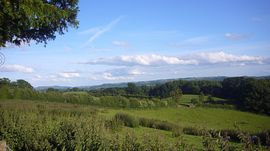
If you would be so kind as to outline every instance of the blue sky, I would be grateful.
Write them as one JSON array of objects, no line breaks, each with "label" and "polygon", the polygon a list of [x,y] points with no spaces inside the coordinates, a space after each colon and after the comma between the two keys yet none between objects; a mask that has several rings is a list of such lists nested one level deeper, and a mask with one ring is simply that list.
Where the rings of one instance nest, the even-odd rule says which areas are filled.
[{"label": "blue sky", "polygon": [[80,0],[78,18],[80,24],[78,29],[71,29],[63,35],[58,35],[55,41],[49,41],[46,47],[42,44],[33,43],[19,47],[10,45],[6,48],[1,48],[0,52],[5,55],[5,64],[0,67],[0,77],[7,77],[12,80],[25,79],[35,86],[48,85],[66,85],[71,86],[94,85],[104,83],[111,83],[187,77],[220,76],[259,76],[270,75],[270,0],[226,0],[222,1],[208,0],[201,1],[197,0],[110,0]]}]

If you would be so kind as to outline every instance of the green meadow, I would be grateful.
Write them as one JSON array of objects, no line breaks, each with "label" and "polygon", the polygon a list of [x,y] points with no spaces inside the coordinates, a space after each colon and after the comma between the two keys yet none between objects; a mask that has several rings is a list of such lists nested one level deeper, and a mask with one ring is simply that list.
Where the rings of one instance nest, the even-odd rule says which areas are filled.
[{"label": "green meadow", "polygon": [[[69,103],[48,101],[44,100],[0,100],[1,123],[0,130],[0,139],[6,140],[9,146],[15,150],[93,150],[122,150],[131,150],[135,148],[139,150],[155,150],[159,148],[163,150],[203,150],[211,148],[215,150],[220,150],[219,139],[213,136],[222,131],[232,131],[231,135],[239,135],[248,136],[245,134],[263,134],[269,130],[270,124],[270,117],[265,115],[231,109],[200,106],[188,106],[192,99],[198,99],[199,95],[182,95],[179,105],[174,106],[160,107],[135,108],[119,107],[103,107],[99,105]],[[247,144],[240,139],[232,139],[226,143],[230,150],[241,150]],[[125,119],[119,120],[116,118],[119,114],[132,117],[131,121],[138,124],[134,126],[129,126],[125,124]],[[62,96],[78,96],[81,98],[88,96],[87,92],[64,92]],[[144,125],[139,121],[143,119],[151,123],[155,126]],[[213,101],[226,101],[225,99],[213,97]],[[254,147],[263,150],[268,150],[264,143],[262,147]],[[170,101],[169,97],[160,101]],[[238,127],[242,133],[238,133]]]},{"label": "green meadow", "polygon": [[137,117],[143,117],[152,119],[156,119],[173,123],[178,125],[182,127],[188,126],[195,127],[210,129],[233,129],[235,124],[238,124],[242,130],[252,132],[256,132],[261,130],[265,130],[269,129],[270,125],[270,117],[268,116],[261,115],[245,112],[234,110],[215,108],[210,108],[198,107],[194,108],[182,107],[177,108],[171,108],[149,109],[102,109],[102,115],[109,117],[113,117],[116,113],[121,112],[136,116]]}]

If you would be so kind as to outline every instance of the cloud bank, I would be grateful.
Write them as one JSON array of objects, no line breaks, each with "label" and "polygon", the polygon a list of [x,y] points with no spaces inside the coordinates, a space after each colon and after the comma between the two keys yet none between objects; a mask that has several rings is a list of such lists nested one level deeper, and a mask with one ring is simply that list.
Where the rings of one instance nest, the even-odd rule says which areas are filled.
[{"label": "cloud bank", "polygon": [[231,54],[228,54],[222,51],[219,52],[201,53],[200,53],[197,55],[199,60],[202,60],[199,62],[204,62],[212,64],[219,63],[236,63],[234,62],[251,63],[262,64],[264,60],[264,58],[262,57],[253,56],[243,55],[239,55],[239,56]]},{"label": "cloud bank", "polygon": [[66,78],[71,78],[80,77],[80,73],[76,72],[60,72],[62,73],[58,73],[59,77]]},{"label": "cloud bank", "polygon": [[107,65],[126,66],[134,66],[139,65],[146,66],[150,66],[169,65],[173,65],[180,64],[184,65],[193,64],[197,64],[197,61],[195,60],[181,59],[177,57],[167,56],[161,55],[157,55],[154,54],[150,55],[139,55],[129,56],[125,55],[123,56],[119,56],[108,58],[100,58],[96,60],[87,62],[83,62],[86,64],[98,64]]},{"label": "cloud bank", "polygon": [[27,73],[33,73],[34,71],[34,69],[30,67],[28,67],[21,65],[13,64],[15,65],[2,65],[4,66],[0,67],[0,71],[3,72],[12,72]]},{"label": "cloud bank", "polygon": [[221,51],[217,52],[206,52],[194,54],[188,56],[184,56],[180,57],[176,56],[156,55],[157,54],[145,55],[123,56],[119,56],[107,58],[99,58],[95,60],[86,62],[83,62],[84,64],[97,65],[122,66],[156,66],[177,65],[192,65],[209,64],[207,65],[215,64],[220,63],[218,64],[232,63],[259,64],[263,64],[266,60],[266,58],[258,56],[239,55],[235,55],[223,52],[224,51]]}]

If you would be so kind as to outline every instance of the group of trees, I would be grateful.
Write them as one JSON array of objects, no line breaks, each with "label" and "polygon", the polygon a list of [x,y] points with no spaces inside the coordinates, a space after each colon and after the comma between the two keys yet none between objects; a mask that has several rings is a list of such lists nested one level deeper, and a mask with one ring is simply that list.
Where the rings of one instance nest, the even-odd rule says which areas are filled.
[{"label": "group of trees", "polygon": [[106,95],[124,95],[128,96],[145,97],[166,98],[171,97],[175,97],[176,93],[178,95],[177,97],[181,96],[183,94],[198,94],[203,93],[207,95],[220,96],[222,90],[222,86],[221,82],[217,81],[208,81],[204,80],[200,81],[193,81],[175,80],[177,81],[168,82],[164,84],[159,84],[155,86],[138,86],[137,87],[135,83],[128,83],[126,88],[111,88],[95,90],[91,90],[92,94],[97,96]]},{"label": "group of trees", "polygon": [[257,112],[260,113],[264,113],[270,115],[270,80],[268,79],[257,79],[251,78],[237,77],[235,78],[228,78],[222,81],[222,93],[221,95],[225,98],[234,99],[238,101],[236,102],[245,109],[251,111]]},{"label": "group of trees", "polygon": [[194,100],[191,102],[200,104],[206,101],[211,102],[213,96],[229,99],[230,100],[241,109],[242,109],[259,113],[270,114],[270,79],[258,79],[243,77],[235,77],[233,78],[227,78],[222,81],[188,81],[178,80],[154,86],[138,86],[134,83],[128,83],[127,87],[121,88],[112,88],[93,90],[86,92],[81,92],[71,93],[73,92],[82,90],[75,88],[67,90],[72,92],[65,92],[50,88],[45,92],[41,92],[34,90],[30,83],[24,80],[18,80],[13,82],[6,78],[0,79],[0,99],[15,99],[44,100],[48,101],[72,103],[85,104],[89,104],[101,106],[116,107],[159,107],[180,104],[182,94],[198,94],[198,100]]},{"label": "group of trees", "polygon": [[[134,108],[148,108],[161,107],[174,106],[177,104],[177,100],[173,99],[167,99],[145,98],[137,98],[133,90],[132,91],[133,97],[129,96],[125,96],[125,91],[123,91],[122,95],[110,95],[106,94],[106,95],[95,96],[91,93],[80,91],[76,88],[77,89],[70,89],[66,91],[62,91],[52,88],[47,89],[47,91],[41,92],[35,90],[27,81],[23,80],[19,80],[12,82],[6,78],[2,78],[0,81],[0,100],[9,99],[31,100],[35,100],[55,102],[69,103],[78,104],[85,104],[105,107]],[[174,97],[177,97],[177,94],[174,94]]]},{"label": "group of trees", "polygon": [[28,99],[33,98],[35,92],[31,84],[24,80],[19,80],[12,82],[7,78],[3,78],[1,79],[0,80],[0,99]]},{"label": "group of trees", "polygon": [[[270,114],[270,79],[258,79],[246,77],[234,77],[232,78],[227,78],[222,81],[197,80],[191,81],[177,80],[154,86],[137,86],[133,83],[128,83],[128,86],[124,88],[111,88],[95,90],[89,91],[94,95],[100,96],[105,95],[118,95],[130,97],[147,98],[158,98],[162,99],[170,97],[176,100],[181,100],[182,94],[196,94],[200,96],[208,96],[207,100],[212,100],[212,96],[224,98],[231,100],[238,108],[259,113]],[[197,100],[198,103],[202,101]]]}]

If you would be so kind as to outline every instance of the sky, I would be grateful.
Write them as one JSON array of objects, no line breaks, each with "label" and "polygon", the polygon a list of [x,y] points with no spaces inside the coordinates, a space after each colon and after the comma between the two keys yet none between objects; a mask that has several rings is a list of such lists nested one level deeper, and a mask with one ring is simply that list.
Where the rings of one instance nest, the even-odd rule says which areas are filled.
[{"label": "sky", "polygon": [[0,52],[5,58],[4,64],[0,66],[0,78],[6,77],[12,80],[24,79],[34,86],[49,86],[53,85],[70,86],[83,86],[96,85],[104,83],[111,83],[141,81],[164,79],[192,77],[221,76],[261,76],[270,75],[270,0],[264,0],[171,0],[90,0],[79,0],[79,6],[78,19],[80,23],[77,29],[71,28],[63,35],[58,35],[54,41],[49,41],[46,46],[33,42],[29,45],[24,45],[19,47],[11,45],[5,48],[0,48]]}]

